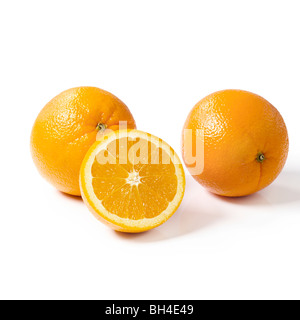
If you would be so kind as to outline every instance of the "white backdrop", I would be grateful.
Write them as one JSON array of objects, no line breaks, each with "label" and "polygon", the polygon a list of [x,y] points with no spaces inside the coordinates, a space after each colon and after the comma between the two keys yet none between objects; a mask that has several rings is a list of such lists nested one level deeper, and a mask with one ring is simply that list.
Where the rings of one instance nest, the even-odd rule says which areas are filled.
[{"label": "white backdrop", "polygon": [[[298,0],[222,1],[131,0],[83,1],[32,1],[0,0],[1,160],[0,259],[0,298],[7,299],[277,299],[300,299],[300,184],[299,101],[300,47],[299,43],[300,21],[300,4]],[[260,94],[277,107],[285,119],[290,134],[290,156],[284,171],[272,186],[256,195],[241,199],[221,199],[208,193],[188,176],[186,195],[180,209],[167,223],[153,231],[138,235],[117,234],[97,221],[81,201],[61,194],[39,176],[32,162],[29,147],[30,131],[38,112],[52,98],[63,90],[80,85],[96,86],[112,92],[128,105],[135,117],[139,129],[155,134],[168,142],[180,153],[181,130],[186,116],[195,103],[208,94],[221,89],[232,88],[243,89]]]}]

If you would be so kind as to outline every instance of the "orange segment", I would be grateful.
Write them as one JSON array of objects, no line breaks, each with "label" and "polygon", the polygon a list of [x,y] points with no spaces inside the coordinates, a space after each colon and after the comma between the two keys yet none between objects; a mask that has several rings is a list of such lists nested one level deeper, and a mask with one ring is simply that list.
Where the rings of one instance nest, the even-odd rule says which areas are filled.
[{"label": "orange segment", "polygon": [[140,193],[138,187],[134,185],[135,186],[132,186],[131,192],[129,200],[129,204],[127,210],[127,218],[135,220],[144,219],[146,215],[145,214],[145,209],[142,202],[140,197]]},{"label": "orange segment", "polygon": [[177,155],[169,145],[160,139],[149,134],[135,130],[124,130],[116,133],[112,133],[104,139],[95,143],[87,154],[82,164],[80,180],[83,199],[96,217],[116,230],[126,232],[142,232],[158,226],[170,218],[180,205],[184,194],[185,180],[183,168]]},{"label": "orange segment", "polygon": [[110,166],[102,165],[101,164],[97,162],[97,158],[96,160],[93,164],[91,172],[92,176],[96,178],[109,178],[109,179],[113,177],[124,178],[124,179],[128,178],[128,174],[129,175],[127,170],[121,166],[116,164],[111,164]]},{"label": "orange segment", "polygon": [[162,212],[168,208],[169,202],[158,192],[150,187],[142,183],[139,186],[139,192],[140,196],[145,212],[145,217],[148,218],[153,218],[157,216]]},{"label": "orange segment", "polygon": [[93,178],[93,187],[95,194],[99,200],[102,200],[111,195],[126,184],[126,179],[118,178],[110,178],[112,179],[105,178],[107,179],[101,178]]},{"label": "orange segment", "polygon": [[141,183],[146,186],[152,189],[156,190],[156,192],[163,196],[163,198],[170,202],[175,197],[177,188],[177,178],[174,172],[174,175],[155,175],[143,177],[141,179]]},{"label": "orange segment", "polygon": [[[130,185],[126,184],[118,188],[117,188],[103,200],[102,204],[104,208],[110,212],[110,213],[115,215],[121,218],[127,218],[128,216],[128,207],[130,199],[131,192],[131,188]],[[97,190],[94,190],[95,194],[96,194]],[[121,211],[120,208],[124,208]]]}]

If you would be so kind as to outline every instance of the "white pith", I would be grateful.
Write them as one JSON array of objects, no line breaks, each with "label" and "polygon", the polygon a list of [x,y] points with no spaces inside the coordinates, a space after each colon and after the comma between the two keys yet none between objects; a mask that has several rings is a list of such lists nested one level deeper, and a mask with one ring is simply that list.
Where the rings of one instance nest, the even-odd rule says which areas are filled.
[{"label": "white pith", "polygon": [[127,184],[131,185],[131,186],[135,185],[137,186],[141,183],[140,178],[140,176],[138,172],[134,171],[129,173],[129,176],[126,180]]}]

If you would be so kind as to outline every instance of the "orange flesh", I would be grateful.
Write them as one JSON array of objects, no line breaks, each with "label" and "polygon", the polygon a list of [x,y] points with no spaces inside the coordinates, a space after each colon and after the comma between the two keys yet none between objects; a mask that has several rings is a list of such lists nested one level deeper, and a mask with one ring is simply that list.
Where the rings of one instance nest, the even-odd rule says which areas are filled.
[{"label": "orange flesh", "polygon": [[[137,220],[156,217],[162,213],[176,196],[177,188],[178,183],[174,164],[167,153],[150,142],[141,138],[135,141],[131,141],[126,138],[122,138],[110,143],[105,150],[99,152],[94,161],[91,172],[93,179],[92,183],[95,194],[107,211],[121,218],[127,218],[133,220]],[[136,160],[131,160],[134,155]],[[110,163],[105,162],[108,159]],[[139,151],[134,147],[138,147]]]}]

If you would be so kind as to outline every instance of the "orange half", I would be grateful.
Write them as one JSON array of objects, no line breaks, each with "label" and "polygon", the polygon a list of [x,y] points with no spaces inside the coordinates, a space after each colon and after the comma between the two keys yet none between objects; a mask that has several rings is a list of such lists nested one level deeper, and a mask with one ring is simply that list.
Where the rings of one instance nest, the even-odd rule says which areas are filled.
[{"label": "orange half", "polygon": [[82,164],[80,176],[80,183],[82,196],[89,209],[98,219],[117,231],[135,233],[150,230],[162,224],[170,218],[178,208],[184,196],[185,184],[185,176],[183,167],[178,156],[166,142],[150,134],[136,130],[123,130],[117,132],[113,132],[101,140],[95,143],[88,152]]}]

